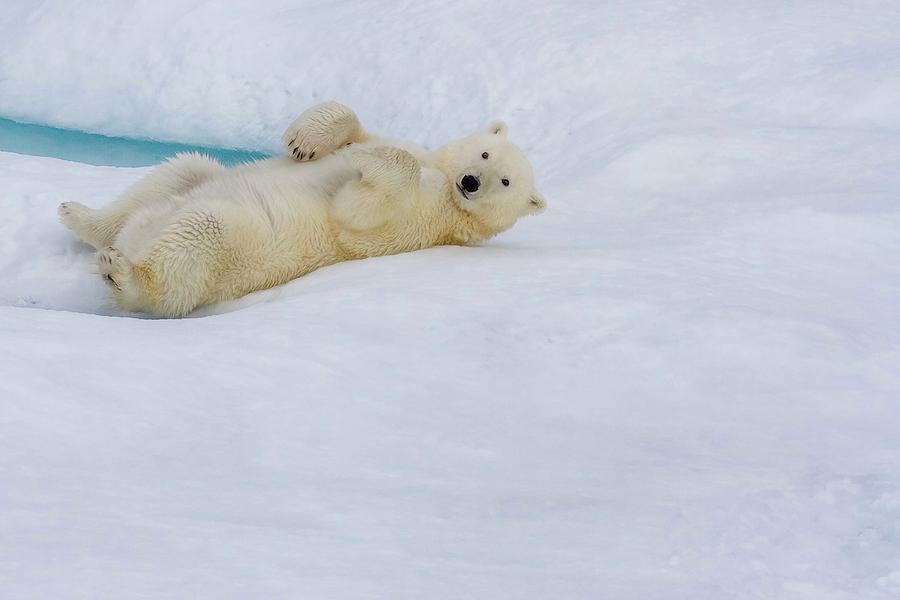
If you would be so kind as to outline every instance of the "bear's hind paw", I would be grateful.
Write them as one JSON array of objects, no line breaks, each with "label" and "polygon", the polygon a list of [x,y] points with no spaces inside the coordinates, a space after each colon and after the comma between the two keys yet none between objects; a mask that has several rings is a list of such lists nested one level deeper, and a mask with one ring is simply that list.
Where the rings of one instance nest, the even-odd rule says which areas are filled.
[{"label": "bear's hind paw", "polygon": [[69,229],[77,234],[81,234],[86,229],[90,226],[90,223],[94,210],[78,202],[70,201],[59,203],[57,211],[60,221]]},{"label": "bear's hind paw", "polygon": [[105,282],[116,290],[121,291],[123,286],[131,274],[132,266],[129,260],[116,248],[111,246],[98,251],[96,257],[96,261],[98,272],[103,278]]}]

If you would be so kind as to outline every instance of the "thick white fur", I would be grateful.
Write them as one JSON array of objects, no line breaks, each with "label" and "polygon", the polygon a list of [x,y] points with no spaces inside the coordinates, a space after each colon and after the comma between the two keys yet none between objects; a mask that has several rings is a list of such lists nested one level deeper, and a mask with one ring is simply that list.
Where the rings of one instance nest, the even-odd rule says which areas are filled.
[{"label": "thick white fur", "polygon": [[[123,309],[179,317],[202,305],[278,285],[323,266],[341,261],[399,253],[437,245],[478,243],[512,226],[520,216],[544,210],[544,199],[534,190],[531,166],[523,154],[506,139],[505,125],[493,122],[486,132],[472,135],[428,153],[415,145],[388,143],[366,133],[351,110],[333,101],[306,110],[288,129],[283,140],[290,155],[230,168],[198,154],[181,154],[153,170],[110,205],[98,211],[72,201],[59,206],[60,219],[81,239],[97,248],[97,269],[110,286],[113,301]],[[476,193],[463,192],[459,184],[466,174],[480,178],[481,186]]]}]

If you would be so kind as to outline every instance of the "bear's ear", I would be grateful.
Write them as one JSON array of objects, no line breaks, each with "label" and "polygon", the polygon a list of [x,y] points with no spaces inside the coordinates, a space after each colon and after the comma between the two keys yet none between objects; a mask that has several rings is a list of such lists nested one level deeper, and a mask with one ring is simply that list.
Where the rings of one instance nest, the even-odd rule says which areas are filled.
[{"label": "bear's ear", "polygon": [[532,191],[528,203],[529,214],[538,214],[544,211],[546,207],[546,200],[538,191]]},{"label": "bear's ear", "polygon": [[487,128],[488,133],[496,135],[500,135],[506,137],[508,129],[506,124],[503,121],[497,120],[490,123]]}]

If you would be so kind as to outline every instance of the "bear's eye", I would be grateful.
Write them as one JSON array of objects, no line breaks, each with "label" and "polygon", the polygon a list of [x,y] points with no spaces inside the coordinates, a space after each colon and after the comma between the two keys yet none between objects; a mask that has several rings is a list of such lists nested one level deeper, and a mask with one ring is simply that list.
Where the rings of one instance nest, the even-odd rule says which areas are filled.
[{"label": "bear's eye", "polygon": [[489,157],[489,153],[487,152],[483,152],[481,156],[482,156],[483,159],[488,159]]},{"label": "bear's eye", "polygon": [[506,178],[502,178],[504,179],[501,179],[501,183],[505,186],[509,186],[510,185],[510,181]]}]

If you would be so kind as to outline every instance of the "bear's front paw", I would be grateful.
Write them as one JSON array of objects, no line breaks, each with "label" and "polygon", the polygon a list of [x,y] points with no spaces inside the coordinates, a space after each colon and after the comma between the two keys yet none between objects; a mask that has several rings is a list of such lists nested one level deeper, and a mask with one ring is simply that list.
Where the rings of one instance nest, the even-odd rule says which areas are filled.
[{"label": "bear's front paw", "polygon": [[358,170],[362,179],[371,183],[381,183],[387,185],[404,185],[419,181],[421,173],[421,168],[417,159],[407,151],[396,147],[382,146],[373,148],[363,147],[347,152],[347,160],[354,168]]},{"label": "bear's front paw", "polygon": [[348,108],[336,102],[326,102],[307,110],[289,126],[283,137],[283,141],[289,153],[297,161],[309,161],[318,159],[348,144],[361,139],[362,129],[356,115]]}]

